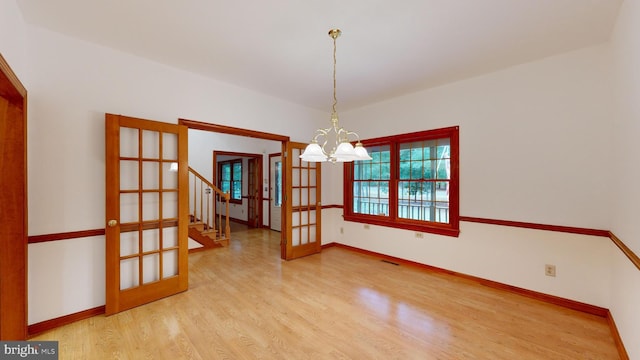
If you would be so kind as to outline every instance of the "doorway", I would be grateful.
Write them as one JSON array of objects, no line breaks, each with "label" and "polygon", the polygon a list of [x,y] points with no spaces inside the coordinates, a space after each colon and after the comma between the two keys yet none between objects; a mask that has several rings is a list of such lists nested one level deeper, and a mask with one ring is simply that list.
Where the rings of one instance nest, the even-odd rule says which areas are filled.
[{"label": "doorway", "polygon": [[[264,223],[262,201],[263,155],[259,154],[234,152],[213,150],[213,174],[212,178],[214,184],[224,192],[229,192],[231,196],[230,201],[232,206],[229,215],[232,220],[246,225],[251,228],[255,228],[262,227]],[[221,204],[216,204],[216,210],[221,212],[222,208]]]},{"label": "doorway", "polygon": [[200,130],[260,139],[277,141],[281,142],[281,153],[284,157],[283,165],[284,169],[282,178],[283,190],[282,210],[284,214],[281,218],[281,258],[288,260],[321,252],[321,213],[320,192],[321,164],[305,162],[299,158],[307,144],[291,142],[289,137],[280,135],[191,120],[179,118],[179,124],[194,130]]}]

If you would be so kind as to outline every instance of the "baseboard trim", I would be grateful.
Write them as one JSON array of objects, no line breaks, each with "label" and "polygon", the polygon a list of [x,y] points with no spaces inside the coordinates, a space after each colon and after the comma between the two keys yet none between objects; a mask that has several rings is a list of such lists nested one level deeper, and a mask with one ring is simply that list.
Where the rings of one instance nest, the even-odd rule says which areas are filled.
[{"label": "baseboard trim", "polygon": [[607,311],[607,319],[610,328],[621,360],[629,360],[629,357],[623,342],[622,341],[613,317],[610,311]]},{"label": "baseboard trim", "polygon": [[[229,221],[244,225],[248,225],[248,220],[244,220],[236,218],[230,217],[229,216]],[[217,216],[219,216],[219,214],[214,215]]]},{"label": "baseboard trim", "polygon": [[28,326],[28,336],[31,337],[56,328],[73,323],[74,322],[90,318],[94,316],[101,315],[105,313],[105,305],[71,314],[56,318],[33,324]]}]

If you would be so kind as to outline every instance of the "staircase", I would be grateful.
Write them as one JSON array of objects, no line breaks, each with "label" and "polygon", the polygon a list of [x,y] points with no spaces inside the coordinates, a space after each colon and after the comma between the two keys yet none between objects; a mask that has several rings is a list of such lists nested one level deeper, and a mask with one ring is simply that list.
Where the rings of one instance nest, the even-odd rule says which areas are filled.
[{"label": "staircase", "polygon": [[189,237],[203,245],[204,249],[228,246],[230,238],[229,211],[229,202],[230,196],[228,193],[224,193],[191,167],[189,167],[189,188],[190,202],[189,207],[190,211],[189,232]]}]

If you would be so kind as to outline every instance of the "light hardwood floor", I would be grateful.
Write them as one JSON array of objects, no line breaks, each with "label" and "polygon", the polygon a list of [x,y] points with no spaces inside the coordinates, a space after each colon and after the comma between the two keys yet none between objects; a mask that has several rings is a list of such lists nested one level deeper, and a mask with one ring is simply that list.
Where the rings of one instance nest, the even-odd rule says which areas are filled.
[{"label": "light hardwood floor", "polygon": [[365,255],[338,248],[329,248],[319,254],[288,262],[279,259],[279,233],[259,229],[235,231],[229,247],[190,254],[190,289],[186,292],[109,317],[97,316],[44,333],[30,340],[59,340],[60,359],[439,359],[619,359],[611,332],[605,319],[481,285],[446,274],[434,273],[408,266],[396,266]]}]

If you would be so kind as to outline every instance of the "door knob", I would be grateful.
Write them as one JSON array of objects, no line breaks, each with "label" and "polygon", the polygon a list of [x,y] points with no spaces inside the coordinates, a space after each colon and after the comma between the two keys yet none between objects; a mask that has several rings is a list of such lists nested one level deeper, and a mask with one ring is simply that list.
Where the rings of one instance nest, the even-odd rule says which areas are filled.
[{"label": "door knob", "polygon": [[109,220],[107,224],[110,227],[114,227],[118,224],[117,220],[112,220],[114,219],[110,220]]}]

